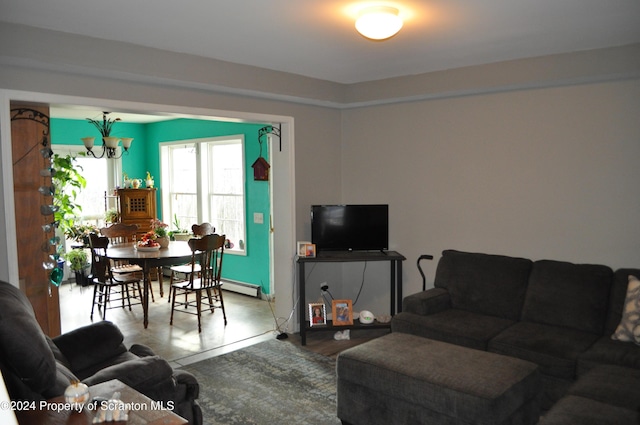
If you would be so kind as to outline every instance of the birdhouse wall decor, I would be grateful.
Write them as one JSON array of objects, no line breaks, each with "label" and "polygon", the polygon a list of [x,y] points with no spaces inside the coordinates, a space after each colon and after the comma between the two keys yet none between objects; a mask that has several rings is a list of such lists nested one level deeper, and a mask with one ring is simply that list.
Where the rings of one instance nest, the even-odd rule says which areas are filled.
[{"label": "birdhouse wall decor", "polygon": [[269,181],[269,174],[270,164],[261,156],[253,163],[252,167],[254,170],[254,180],[259,181]]}]

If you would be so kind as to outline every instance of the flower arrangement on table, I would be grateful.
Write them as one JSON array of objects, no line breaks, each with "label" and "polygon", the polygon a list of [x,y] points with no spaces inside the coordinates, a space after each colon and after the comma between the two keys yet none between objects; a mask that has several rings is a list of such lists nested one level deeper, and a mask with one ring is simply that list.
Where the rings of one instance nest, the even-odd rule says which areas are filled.
[{"label": "flower arrangement on table", "polygon": [[158,247],[162,245],[157,239],[163,238],[167,238],[167,229],[168,225],[164,223],[157,219],[151,219],[151,230],[143,235],[138,243],[138,247]]},{"label": "flower arrangement on table", "polygon": [[151,232],[152,232],[158,237],[167,237],[168,235],[167,230],[168,226],[169,225],[157,219],[152,219],[151,222]]}]

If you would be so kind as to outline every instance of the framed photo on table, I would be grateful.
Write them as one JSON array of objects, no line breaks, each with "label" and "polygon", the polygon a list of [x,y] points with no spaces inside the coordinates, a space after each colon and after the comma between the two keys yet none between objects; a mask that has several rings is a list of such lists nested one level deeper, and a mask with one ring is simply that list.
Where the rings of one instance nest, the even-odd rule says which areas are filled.
[{"label": "framed photo on table", "polygon": [[298,241],[297,244],[297,255],[300,257],[306,257],[306,245],[311,243],[312,242],[304,241]]},{"label": "framed photo on table", "polygon": [[334,326],[342,326],[353,325],[353,320],[352,301],[343,299],[341,300],[332,300],[332,317]]},{"label": "framed photo on table", "polygon": [[316,257],[316,245],[311,243],[309,243],[305,245],[306,258],[307,257]]},{"label": "framed photo on table", "polygon": [[311,327],[316,326],[327,325],[326,308],[324,303],[309,303],[309,322]]}]

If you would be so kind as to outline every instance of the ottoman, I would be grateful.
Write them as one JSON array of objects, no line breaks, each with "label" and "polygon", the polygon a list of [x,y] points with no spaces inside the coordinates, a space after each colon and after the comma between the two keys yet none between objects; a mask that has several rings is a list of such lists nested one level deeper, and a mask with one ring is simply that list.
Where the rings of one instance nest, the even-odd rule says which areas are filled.
[{"label": "ottoman", "polygon": [[393,333],[344,351],[337,357],[337,414],[344,424],[385,424],[491,424],[532,425],[538,423],[540,412],[537,396],[540,390],[538,366],[527,361],[402,333]]}]

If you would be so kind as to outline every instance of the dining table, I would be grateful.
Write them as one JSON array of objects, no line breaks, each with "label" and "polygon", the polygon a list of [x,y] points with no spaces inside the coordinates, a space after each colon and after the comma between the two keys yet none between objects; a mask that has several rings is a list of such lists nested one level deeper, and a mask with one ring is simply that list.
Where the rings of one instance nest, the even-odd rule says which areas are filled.
[{"label": "dining table", "polygon": [[142,299],[144,323],[144,328],[148,328],[149,308],[149,293],[151,282],[151,271],[155,269],[159,269],[157,276],[162,286],[162,273],[160,268],[164,266],[169,266],[182,264],[190,262],[192,257],[192,252],[187,241],[171,241],[167,248],[162,248],[155,250],[147,250],[144,248],[140,248],[134,243],[127,243],[111,245],[107,248],[105,256],[109,259],[120,261],[126,261],[130,263],[139,265],[143,270],[143,295]]}]

